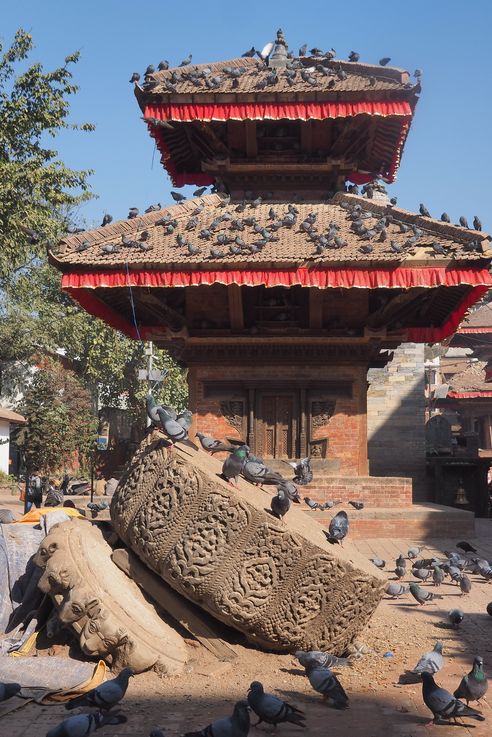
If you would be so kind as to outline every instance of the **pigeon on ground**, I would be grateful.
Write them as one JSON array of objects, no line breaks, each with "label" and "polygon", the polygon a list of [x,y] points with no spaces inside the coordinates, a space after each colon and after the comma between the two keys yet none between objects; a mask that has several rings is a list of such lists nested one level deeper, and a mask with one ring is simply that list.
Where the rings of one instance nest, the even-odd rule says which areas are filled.
[{"label": "pigeon on ground", "polygon": [[405,577],[406,573],[406,568],[402,566],[396,566],[394,570],[394,572],[398,580],[400,580]]},{"label": "pigeon on ground", "polygon": [[385,592],[393,599],[398,598],[403,595],[408,593],[409,588],[398,583],[394,582],[388,582],[385,588]]},{"label": "pigeon on ground", "polygon": [[261,682],[253,681],[250,686],[247,698],[249,706],[259,718],[254,727],[263,722],[276,726],[281,723],[286,722],[292,723],[301,726],[305,726],[305,717],[303,711],[271,694],[265,693],[264,688]]},{"label": "pigeon on ground", "polygon": [[321,507],[321,505],[317,502],[313,500],[308,497],[304,497],[304,501],[310,509],[314,511],[314,510],[322,508]]},{"label": "pigeon on ground", "polygon": [[350,501],[350,499],[348,503],[355,509],[359,511],[363,509],[364,508],[364,504],[363,502],[355,501]]},{"label": "pigeon on ground", "polygon": [[398,567],[406,568],[406,560],[401,553],[398,558],[395,561],[395,565]]},{"label": "pigeon on ground", "polygon": [[306,670],[306,674],[313,689],[323,695],[324,699],[328,700],[335,708],[340,709],[348,708],[348,697],[341,684],[333,672],[326,667],[312,663],[307,665]]},{"label": "pigeon on ground", "polygon": [[468,705],[470,701],[475,701],[479,702],[485,695],[488,689],[488,680],[483,670],[483,658],[477,655],[474,659],[472,669],[468,674],[463,677],[459,686],[454,692],[454,696],[458,699],[465,699]]},{"label": "pigeon on ground", "polygon": [[453,628],[457,629],[463,621],[464,617],[464,613],[461,609],[455,608],[448,611],[448,619],[453,627]]},{"label": "pigeon on ground", "polygon": [[272,497],[270,504],[273,515],[279,519],[282,520],[284,516],[289,510],[291,505],[291,501],[284,491],[280,487],[277,491],[277,495]]},{"label": "pigeon on ground", "polygon": [[189,439],[187,429],[183,425],[178,422],[178,417],[174,418],[170,412],[169,413],[165,407],[159,407],[157,410],[160,420],[160,428],[173,445],[178,442],[180,442],[197,450],[197,446]]},{"label": "pigeon on ground", "polygon": [[376,559],[378,558],[374,559],[370,559],[373,564],[380,569],[384,569],[386,565],[386,561],[382,559]]},{"label": "pigeon on ground", "polygon": [[326,509],[330,509],[337,505],[341,503],[341,500],[326,500],[321,506],[320,504],[320,509],[324,510]]},{"label": "pigeon on ground", "polygon": [[96,707],[105,710],[109,710],[122,700],[128,687],[129,679],[134,675],[134,671],[130,668],[124,668],[116,678],[105,682],[84,694],[66,703],[65,708],[69,710],[83,706]]},{"label": "pigeon on ground", "polygon": [[184,733],[184,737],[247,737],[250,729],[249,704],[247,700],[241,700],[235,704],[233,712],[231,716],[216,720],[201,730],[202,731]]},{"label": "pigeon on ground", "polygon": [[462,550],[467,553],[476,553],[477,549],[471,545],[471,544],[466,541],[462,541],[456,544],[457,548]]},{"label": "pigeon on ground", "polygon": [[197,432],[195,436],[198,437],[202,448],[206,451],[210,452],[212,455],[218,452],[233,452],[235,448],[230,445],[226,445],[223,441],[212,438],[214,437],[205,436],[202,432]]},{"label": "pigeon on ground", "polygon": [[306,668],[310,665],[315,665],[328,668],[335,668],[349,666],[351,664],[348,658],[340,658],[332,654],[320,651],[295,651],[295,657],[304,668]]},{"label": "pigeon on ground", "polygon": [[423,699],[425,704],[433,714],[433,718],[434,723],[440,723],[440,720],[450,721],[452,718],[456,724],[456,718],[468,716],[479,721],[485,721],[485,717],[478,712],[465,705],[446,690],[437,686],[432,675],[424,672],[422,675],[422,691]]},{"label": "pigeon on ground", "polygon": [[425,546],[415,546],[417,547],[413,547],[408,550],[407,555],[409,559],[416,559],[425,548]]},{"label": "pigeon on ground", "polygon": [[432,576],[433,580],[433,584],[437,587],[438,587],[442,584],[445,575],[443,570],[438,565],[434,566]]},{"label": "pigeon on ground", "polygon": [[419,569],[412,568],[412,575],[413,575],[418,579],[425,582],[429,578],[431,577],[432,573],[433,572],[429,569],[425,568],[417,568]]},{"label": "pigeon on ground", "polygon": [[427,602],[431,601],[435,599],[443,599],[443,596],[429,591],[422,588],[412,581],[409,586],[411,595],[415,598],[419,605],[423,605]]},{"label": "pigeon on ground", "polygon": [[334,516],[330,522],[328,532],[325,531],[326,539],[332,544],[342,544],[342,542],[348,533],[349,527],[349,521],[347,513],[342,510]]},{"label": "pigeon on ground", "polygon": [[242,471],[248,456],[248,449],[245,445],[236,447],[230,455],[224,461],[222,469],[222,476],[231,484],[233,478],[236,485],[238,478]]},{"label": "pigeon on ground", "polygon": [[0,702],[4,701],[19,693],[21,689],[21,685],[17,683],[0,683]]},{"label": "pigeon on ground", "polygon": [[462,595],[465,595],[470,593],[472,588],[472,583],[469,577],[464,574],[462,574],[459,580],[460,590],[461,588]]},{"label": "pigeon on ground", "polygon": [[242,470],[242,474],[248,482],[262,486],[265,485],[278,485],[283,479],[281,475],[271,469],[263,463],[247,458]]},{"label": "pigeon on ground", "polygon": [[425,672],[432,674],[439,672],[443,668],[444,660],[442,653],[443,649],[443,644],[441,641],[437,641],[432,651],[426,652],[419,660],[413,670],[414,673],[421,674]]},{"label": "pigeon on ground", "polygon": [[47,732],[46,737],[83,737],[106,725],[113,725],[125,723],[128,719],[122,714],[113,712],[104,714],[99,711],[91,714],[80,714],[69,717]]},{"label": "pigeon on ground", "polygon": [[299,462],[283,461],[294,469],[294,481],[299,485],[303,486],[309,484],[313,479],[313,474],[310,463],[310,457],[302,458]]}]

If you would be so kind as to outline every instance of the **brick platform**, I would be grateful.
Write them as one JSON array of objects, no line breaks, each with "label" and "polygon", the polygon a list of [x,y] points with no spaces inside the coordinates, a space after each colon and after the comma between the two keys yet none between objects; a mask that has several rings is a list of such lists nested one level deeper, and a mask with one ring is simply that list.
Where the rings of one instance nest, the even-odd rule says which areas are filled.
[{"label": "brick platform", "polygon": [[315,473],[313,482],[307,486],[300,489],[301,494],[321,503],[330,500],[340,500],[346,504],[349,500],[364,502],[368,506],[381,508],[404,507],[410,507],[412,503],[412,479],[397,477],[372,477],[358,476],[354,477],[338,476],[332,476]]},{"label": "brick platform", "polygon": [[435,538],[465,538],[475,535],[475,519],[472,512],[434,504],[427,503],[413,505],[399,508],[391,507],[366,508],[360,511],[355,510],[349,505],[340,505],[331,510],[311,512],[307,507],[305,513],[327,528],[331,519],[341,508],[346,509],[350,519],[350,538],[355,539],[384,539],[405,538],[424,541],[430,537]]}]

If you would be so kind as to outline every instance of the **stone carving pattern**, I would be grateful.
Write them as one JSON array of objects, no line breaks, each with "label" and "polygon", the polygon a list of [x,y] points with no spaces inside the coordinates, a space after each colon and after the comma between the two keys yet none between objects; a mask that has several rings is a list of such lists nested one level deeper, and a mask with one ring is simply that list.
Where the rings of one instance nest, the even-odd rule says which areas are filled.
[{"label": "stone carving pattern", "polygon": [[111,549],[104,540],[100,531],[85,520],[74,519],[54,526],[41,544],[36,556],[36,564],[44,570],[38,584],[41,590],[51,595],[56,605],[59,618],[63,624],[73,627],[79,636],[81,649],[89,656],[103,658],[116,670],[128,666],[139,672],[158,665],[160,672],[179,673],[185,662],[185,649],[180,637],[160,620],[152,608],[146,603],[136,585],[111,562]]},{"label": "stone carving pattern", "polygon": [[229,423],[229,424],[241,434],[243,431],[244,405],[243,401],[229,400],[231,401],[220,401],[220,410],[222,415]]},{"label": "stone carving pattern", "polygon": [[311,401],[311,428],[312,432],[316,431],[327,424],[333,415],[335,410],[335,401],[319,400]]},{"label": "stone carving pattern", "polygon": [[[236,627],[258,644],[281,650],[322,646],[340,654],[367,622],[382,596],[383,583],[378,579],[355,569],[329,552],[323,551],[262,511],[254,508],[232,491],[224,488],[193,465],[151,438],[145,440],[113,498],[112,517],[116,530],[145,563],[178,591],[199,604],[217,618]],[[147,470],[144,474],[137,474],[138,464]]]}]

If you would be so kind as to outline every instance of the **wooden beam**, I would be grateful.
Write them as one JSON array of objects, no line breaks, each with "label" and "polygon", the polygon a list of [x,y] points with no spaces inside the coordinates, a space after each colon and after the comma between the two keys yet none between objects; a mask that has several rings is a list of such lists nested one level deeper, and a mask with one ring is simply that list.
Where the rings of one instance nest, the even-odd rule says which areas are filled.
[{"label": "wooden beam", "polygon": [[256,122],[248,119],[245,123],[246,145],[246,154],[248,158],[255,158],[258,152],[257,148],[256,127]]},{"label": "wooden beam", "polygon": [[313,129],[311,121],[306,121],[301,124],[301,150],[305,153],[309,154],[312,152],[313,144]]},{"label": "wooden beam", "polygon": [[322,329],[323,323],[323,293],[321,289],[315,288],[311,288],[309,291],[309,327],[314,330],[318,329]]},{"label": "wooden beam", "polygon": [[228,293],[229,313],[230,325],[232,330],[242,330],[244,327],[244,320],[241,287],[236,284],[232,284],[227,287]]}]

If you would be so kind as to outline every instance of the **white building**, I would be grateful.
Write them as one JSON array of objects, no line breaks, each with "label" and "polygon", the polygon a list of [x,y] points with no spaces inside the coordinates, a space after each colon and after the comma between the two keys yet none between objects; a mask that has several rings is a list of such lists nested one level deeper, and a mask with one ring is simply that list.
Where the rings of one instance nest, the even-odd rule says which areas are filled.
[{"label": "white building", "polygon": [[25,423],[25,418],[21,415],[9,409],[0,406],[0,471],[9,474],[10,470],[9,464],[10,438],[11,429],[12,425],[21,424]]}]

